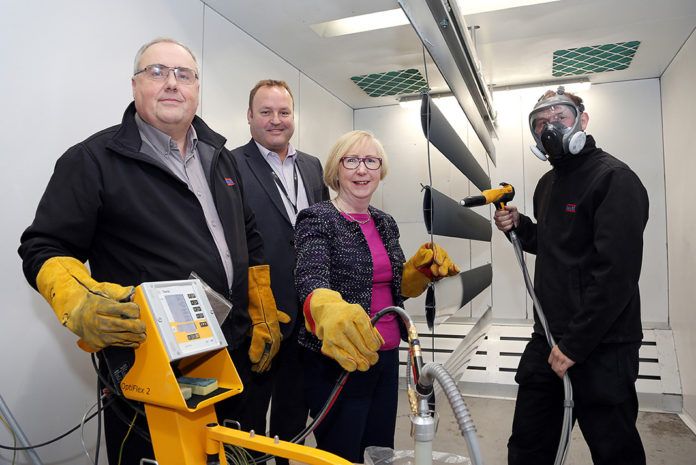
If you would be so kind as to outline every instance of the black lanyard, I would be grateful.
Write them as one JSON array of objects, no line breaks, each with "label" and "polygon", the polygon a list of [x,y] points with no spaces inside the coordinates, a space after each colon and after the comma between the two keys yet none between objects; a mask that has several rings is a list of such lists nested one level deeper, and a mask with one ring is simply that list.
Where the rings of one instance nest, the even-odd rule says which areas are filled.
[{"label": "black lanyard", "polygon": [[297,206],[298,192],[298,178],[296,165],[297,164],[293,163],[293,180],[295,200],[294,203],[289,196],[284,186],[277,173],[272,168],[271,173],[275,182],[288,201],[292,207],[296,216],[298,212]]}]

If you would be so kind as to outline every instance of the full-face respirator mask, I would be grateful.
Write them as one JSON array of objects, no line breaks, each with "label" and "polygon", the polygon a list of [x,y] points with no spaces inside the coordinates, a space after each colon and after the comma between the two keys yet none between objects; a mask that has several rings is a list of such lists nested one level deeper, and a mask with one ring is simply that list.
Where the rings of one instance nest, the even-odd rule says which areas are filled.
[{"label": "full-face respirator mask", "polygon": [[530,129],[537,145],[530,147],[531,151],[543,161],[558,161],[570,154],[574,155],[580,152],[585,145],[586,135],[581,126],[581,115],[584,111],[584,105],[576,105],[571,98],[566,95],[563,87],[561,85],[553,96],[546,98],[542,97],[537,103],[529,116]]}]

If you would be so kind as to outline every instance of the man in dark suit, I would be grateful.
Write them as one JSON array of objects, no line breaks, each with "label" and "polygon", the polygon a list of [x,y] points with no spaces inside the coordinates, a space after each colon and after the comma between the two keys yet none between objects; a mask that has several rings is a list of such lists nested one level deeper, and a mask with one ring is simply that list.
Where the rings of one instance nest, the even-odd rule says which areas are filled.
[{"label": "man in dark suit", "polygon": [[[285,81],[261,80],[250,92],[247,116],[252,138],[248,143],[231,151],[240,169],[240,177],[244,180],[246,199],[256,216],[257,227],[262,237],[271,272],[271,287],[279,308],[291,317],[291,322],[281,325],[283,339],[280,350],[267,372],[255,374],[250,384],[245,387],[246,398],[241,413],[237,415],[244,430],[266,431],[266,414],[271,397],[270,436],[277,435],[284,440],[290,440],[303,429],[306,423],[308,411],[304,401],[302,375],[299,360],[299,346],[296,339],[303,320],[294,283],[295,252],[294,243],[294,225],[297,212],[315,203],[329,198],[328,189],[322,181],[323,171],[318,158],[296,150],[289,142],[294,132],[294,99]],[[276,458],[276,464],[288,464],[286,459]]]}]

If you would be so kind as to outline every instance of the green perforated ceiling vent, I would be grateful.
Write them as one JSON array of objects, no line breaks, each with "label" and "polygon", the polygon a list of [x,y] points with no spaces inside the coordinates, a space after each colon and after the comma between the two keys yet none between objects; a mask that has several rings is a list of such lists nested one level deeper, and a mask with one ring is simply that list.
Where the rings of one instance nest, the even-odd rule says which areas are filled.
[{"label": "green perforated ceiling vent", "polygon": [[406,69],[401,70],[350,77],[353,82],[354,82],[371,97],[376,97],[419,93],[423,89],[427,90],[427,84],[421,73],[416,69]]},{"label": "green perforated ceiling vent", "polygon": [[625,42],[584,47],[555,51],[553,55],[553,62],[552,73],[554,77],[558,77],[589,74],[594,73],[622,70],[629,67],[640,44],[640,41]]}]

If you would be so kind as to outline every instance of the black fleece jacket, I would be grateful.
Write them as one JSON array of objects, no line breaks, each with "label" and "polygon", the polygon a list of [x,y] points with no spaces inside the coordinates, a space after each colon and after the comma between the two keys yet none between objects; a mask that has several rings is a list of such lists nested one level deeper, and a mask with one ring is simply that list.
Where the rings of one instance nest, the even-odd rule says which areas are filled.
[{"label": "black fleece jacket", "polygon": [[218,250],[207,226],[203,211],[194,193],[164,165],[140,151],[142,142],[135,120],[135,108],[132,102],[125,112],[121,124],[101,131],[69,149],[59,160],[38,207],[34,221],[22,235],[19,250],[26,279],[35,288],[37,275],[45,260],[55,256],[70,256],[88,262],[95,280],[135,286],[143,282],[186,279],[193,270],[214,289],[231,300],[235,307],[222,327],[231,349],[237,347],[250,326],[247,310],[248,296],[247,266],[264,263],[261,238],[256,230],[254,216],[244,200],[243,188],[234,159],[224,147],[225,139],[213,131],[197,116],[192,123],[197,133],[199,153],[223,228],[232,259],[234,278],[230,290]]},{"label": "black fleece jacket", "polygon": [[[646,190],[634,172],[624,163],[596,147],[594,139],[590,136],[582,152],[556,163],[553,169],[541,178],[534,193],[534,213],[537,223],[522,214],[517,232],[526,252],[536,254],[535,273],[535,290],[552,332],[562,352],[579,364],[600,344],[639,342],[642,338],[638,281],[642,265],[643,232],[648,219],[648,198]],[[543,330],[535,313],[535,333],[543,335]]]}]

